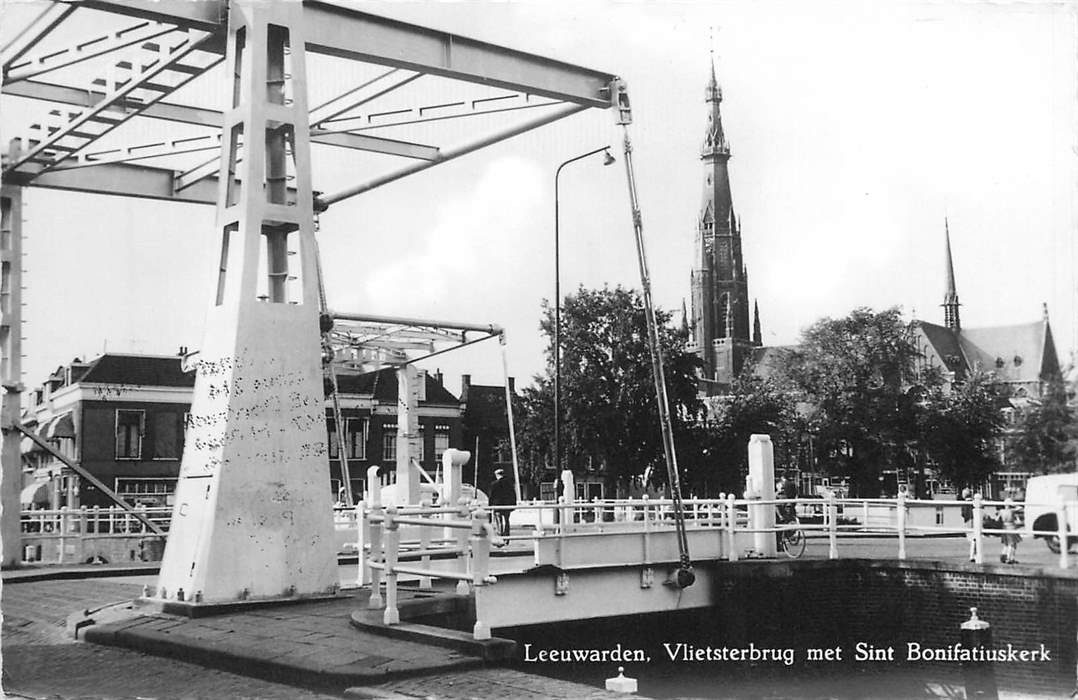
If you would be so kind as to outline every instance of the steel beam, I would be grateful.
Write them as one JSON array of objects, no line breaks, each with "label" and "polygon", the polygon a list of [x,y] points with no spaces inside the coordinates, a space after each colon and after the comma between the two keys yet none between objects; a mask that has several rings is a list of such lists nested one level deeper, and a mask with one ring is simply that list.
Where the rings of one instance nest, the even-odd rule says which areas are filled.
[{"label": "steel beam", "polygon": [[76,6],[57,3],[52,3],[40,14],[14,39],[4,46],[0,54],[0,63],[4,71],[25,54],[32,50],[34,46],[73,12]]},{"label": "steel beam", "polygon": [[[585,68],[438,30],[312,0],[304,2],[303,15],[307,52],[328,55],[428,73],[450,78],[526,92],[593,107],[610,107],[614,96],[609,89],[613,74]],[[226,0],[203,0],[199,2],[156,2],[152,0],[83,0],[82,6],[118,14],[162,21],[223,33],[227,6]]]},{"label": "steel beam", "polygon": [[568,104],[555,111],[505,131],[497,133],[474,142],[444,152],[438,160],[416,164],[320,198],[320,202],[327,206],[411,175],[441,163],[446,162],[552,122],[584,110],[586,106],[574,104]]},{"label": "steel beam", "polygon": [[[74,168],[53,170],[37,176],[30,184],[35,187],[161,200],[178,201],[199,204],[215,204],[217,196],[217,177],[207,178],[181,192],[173,191],[177,173],[169,169],[126,163],[112,163],[89,168]],[[19,178],[12,178],[16,183]]]},{"label": "steel beam", "polygon": [[16,428],[20,421],[21,401],[23,387],[21,379],[23,278],[22,273],[22,187],[0,187],[0,383],[3,392],[0,398],[0,547],[2,551],[0,566],[7,568],[15,566],[21,561],[21,543],[20,504],[22,481],[21,435]]}]

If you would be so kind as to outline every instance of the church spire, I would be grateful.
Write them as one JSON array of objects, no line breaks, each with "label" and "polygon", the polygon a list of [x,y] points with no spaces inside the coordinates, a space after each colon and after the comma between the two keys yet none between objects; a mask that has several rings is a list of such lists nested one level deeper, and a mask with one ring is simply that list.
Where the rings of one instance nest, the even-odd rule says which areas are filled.
[{"label": "church spire", "polygon": [[757,347],[762,347],[762,334],[759,313],[758,301],[754,299],[753,340],[753,345]]},{"label": "church spire", "polygon": [[949,329],[956,332],[961,331],[959,308],[960,304],[956,288],[949,232],[949,222],[945,216],[946,267],[946,288],[943,305],[945,318],[945,326]]}]

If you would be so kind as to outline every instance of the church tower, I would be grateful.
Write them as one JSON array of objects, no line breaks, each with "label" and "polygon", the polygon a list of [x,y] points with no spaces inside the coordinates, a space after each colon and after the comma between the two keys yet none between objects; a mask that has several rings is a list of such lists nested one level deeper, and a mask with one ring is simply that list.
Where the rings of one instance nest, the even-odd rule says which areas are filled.
[{"label": "church tower", "polygon": [[946,328],[959,333],[961,329],[959,310],[960,303],[957,293],[952,259],[951,246],[949,236],[949,224],[945,217],[946,270],[946,288],[943,305],[944,311],[944,324]]},{"label": "church tower", "polygon": [[704,187],[695,240],[695,257],[691,274],[693,348],[702,362],[701,393],[709,395],[723,393],[740,372],[754,345],[750,337],[749,302],[746,269],[742,254],[740,222],[734,212],[727,164],[731,155],[721,121],[722,90],[718,83],[712,61],[710,80],[704,93],[708,110],[707,127],[701,153],[704,170]]}]

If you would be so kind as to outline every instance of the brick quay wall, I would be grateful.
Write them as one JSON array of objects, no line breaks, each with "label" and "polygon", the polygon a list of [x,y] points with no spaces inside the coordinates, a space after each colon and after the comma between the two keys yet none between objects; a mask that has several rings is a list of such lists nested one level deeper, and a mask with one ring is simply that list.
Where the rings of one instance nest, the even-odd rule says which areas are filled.
[{"label": "brick quay wall", "polygon": [[941,672],[961,669],[959,662],[907,661],[908,643],[933,649],[950,647],[961,640],[960,625],[970,617],[970,608],[976,606],[979,618],[991,624],[992,647],[1048,651],[1050,659],[997,661],[992,667],[1001,689],[1066,695],[1075,688],[1078,639],[1078,572],[945,562],[849,559],[829,561],[813,561],[717,563],[711,625],[724,644],[753,643],[759,646],[792,647],[799,650],[841,648],[842,663],[854,663],[860,643],[864,666],[891,664],[923,665]]}]

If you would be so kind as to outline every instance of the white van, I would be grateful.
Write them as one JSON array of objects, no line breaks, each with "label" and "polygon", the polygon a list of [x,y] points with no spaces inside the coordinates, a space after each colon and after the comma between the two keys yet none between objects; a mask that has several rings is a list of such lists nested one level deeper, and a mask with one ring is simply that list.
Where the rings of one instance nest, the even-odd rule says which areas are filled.
[{"label": "white van", "polygon": [[[1061,497],[1066,503],[1066,517],[1069,533],[1078,533],[1078,473],[1063,473],[1031,477],[1027,482],[1024,509],[1026,535],[1032,537],[1034,531],[1047,531],[1058,532],[1057,509]],[[1060,553],[1060,539],[1058,535],[1038,534],[1037,537],[1043,537],[1052,553]],[[1078,541],[1078,535],[1069,534],[1067,538],[1068,549]]]}]

